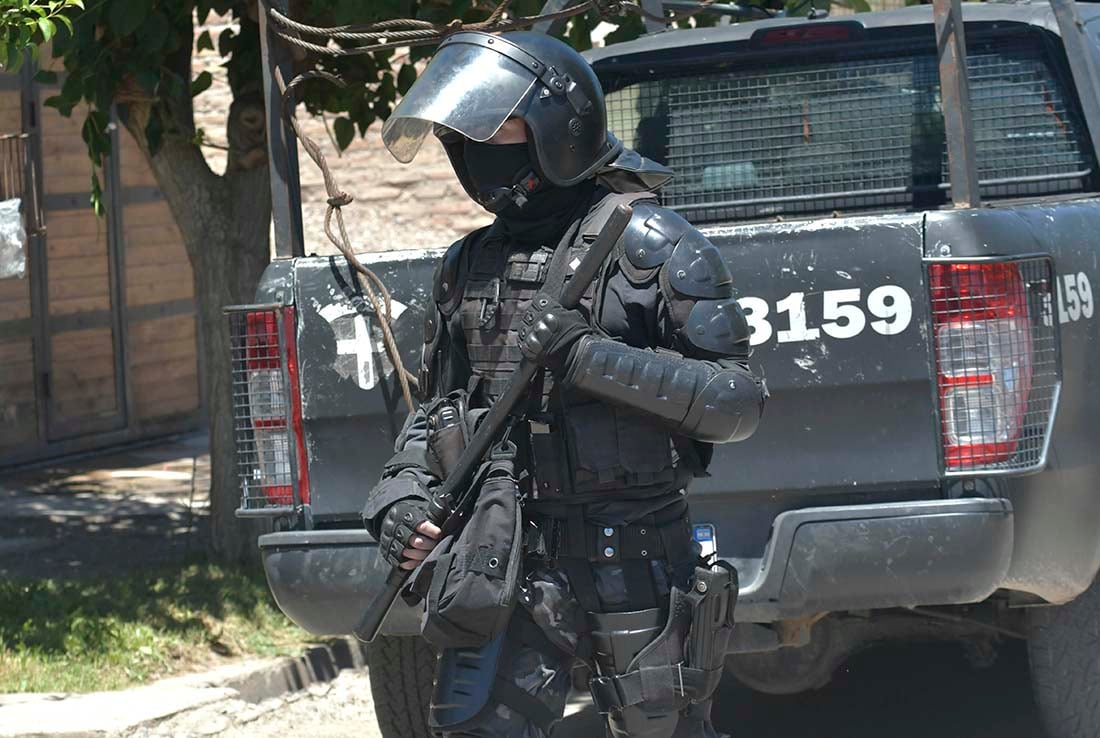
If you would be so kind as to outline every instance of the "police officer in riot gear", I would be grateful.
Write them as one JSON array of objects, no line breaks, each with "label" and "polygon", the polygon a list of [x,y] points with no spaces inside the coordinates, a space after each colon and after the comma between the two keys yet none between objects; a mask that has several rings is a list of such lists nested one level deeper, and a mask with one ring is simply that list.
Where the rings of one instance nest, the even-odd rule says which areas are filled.
[{"label": "police officer in riot gear", "polygon": [[[520,604],[505,635],[484,649],[450,648],[443,652],[431,715],[432,726],[447,736],[544,737],[564,710],[576,658],[593,668],[592,692],[613,737],[716,736],[709,722],[709,697],[717,681],[679,667],[690,620],[681,592],[706,591],[691,584],[699,549],[691,539],[685,490],[692,477],[704,475],[713,444],[745,439],[755,431],[767,392],[748,368],[749,330],[734,295],[731,274],[715,246],[680,216],[657,205],[653,191],[671,177],[671,171],[628,150],[608,131],[602,89],[586,61],[566,45],[542,34],[461,32],[449,37],[383,127],[383,140],[395,158],[408,163],[430,133],[440,139],[466,192],[497,218],[452,246],[441,261],[426,322],[419,392],[425,400],[468,387],[472,405],[487,406],[497,398],[523,357],[545,368],[530,394],[525,423],[512,429],[522,470],[523,513],[527,532]],[[430,434],[438,422],[422,410],[410,415],[380,483],[373,489],[363,514],[390,563],[412,570],[435,546],[440,530],[426,519],[431,488],[439,482],[439,460],[431,454]],[[554,295],[618,203],[632,203],[634,213],[618,247],[578,309],[566,310]],[[645,672],[645,654],[663,652],[667,666]]]}]

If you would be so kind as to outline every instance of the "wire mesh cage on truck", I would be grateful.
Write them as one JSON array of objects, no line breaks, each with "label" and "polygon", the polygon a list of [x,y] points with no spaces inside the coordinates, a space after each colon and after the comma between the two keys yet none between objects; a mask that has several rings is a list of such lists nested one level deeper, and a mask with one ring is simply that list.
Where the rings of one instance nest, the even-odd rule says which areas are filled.
[{"label": "wire mesh cage on truck", "polygon": [[310,500],[308,469],[305,450],[295,331],[295,307],[278,305],[229,306],[225,312],[229,322],[232,375],[232,403],[237,469],[242,495],[238,516],[259,516],[297,515],[307,510]]},{"label": "wire mesh cage on truck", "polygon": [[948,476],[1018,474],[1042,470],[1045,465],[1062,383],[1061,345],[1058,319],[1054,312],[1055,275],[1052,257],[1045,255],[1011,257],[936,258],[925,261],[930,294],[936,381],[941,430],[944,473]]}]

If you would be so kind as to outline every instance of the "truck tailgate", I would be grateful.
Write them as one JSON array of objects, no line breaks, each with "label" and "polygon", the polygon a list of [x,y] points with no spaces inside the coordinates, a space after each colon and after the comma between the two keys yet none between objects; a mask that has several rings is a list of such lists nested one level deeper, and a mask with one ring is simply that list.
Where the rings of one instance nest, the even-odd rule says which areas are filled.
[{"label": "truck tailgate", "polygon": [[[799,489],[810,498],[826,493],[937,485],[939,466],[927,300],[921,259],[923,215],[881,216],[870,218],[841,218],[792,223],[757,224],[706,230],[727,259],[753,332],[753,367],[765,377],[772,395],[759,431],[748,442],[717,447],[710,478],[701,480],[694,489],[701,504],[735,495]],[[354,516],[388,455],[406,412],[388,360],[384,357],[377,322],[342,257],[297,259],[295,280],[306,446],[310,462],[313,515],[319,519]],[[369,255],[368,263],[388,285],[395,303],[395,332],[409,369],[418,365],[423,320],[438,250]]]},{"label": "truck tailgate", "polygon": [[753,332],[754,354],[750,362],[766,379],[772,395],[759,431],[746,442],[718,447],[709,477],[694,488],[697,495],[798,490],[812,493],[936,484],[940,472],[932,352],[929,336],[929,311],[922,260],[923,220],[922,214],[739,226],[705,231],[726,256]]}]

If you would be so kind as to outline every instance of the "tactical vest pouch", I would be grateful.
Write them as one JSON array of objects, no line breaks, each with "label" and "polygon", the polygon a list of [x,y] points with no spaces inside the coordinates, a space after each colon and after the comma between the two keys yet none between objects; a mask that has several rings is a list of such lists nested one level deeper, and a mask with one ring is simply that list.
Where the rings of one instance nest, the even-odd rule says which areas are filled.
[{"label": "tactical vest pouch", "polygon": [[[637,413],[607,403],[591,401],[567,405],[564,411],[565,442],[574,467],[573,481],[574,491],[580,493],[672,483],[676,476],[668,432]],[[536,473],[544,466],[543,459],[535,456]]]},{"label": "tactical vest pouch", "polygon": [[442,541],[417,573],[417,580],[430,576],[421,631],[424,638],[439,648],[477,647],[486,644],[506,629],[517,601],[522,549],[522,520],[519,502],[519,491],[514,472],[515,445],[507,443],[496,446],[475,477],[474,485],[479,491],[471,515],[459,533]]},{"label": "tactical vest pouch", "polygon": [[469,416],[469,393],[465,390],[456,390],[428,404],[425,409],[428,420],[429,432],[427,442],[429,455],[436,465],[442,478],[450,476],[467,444],[474,429]]}]

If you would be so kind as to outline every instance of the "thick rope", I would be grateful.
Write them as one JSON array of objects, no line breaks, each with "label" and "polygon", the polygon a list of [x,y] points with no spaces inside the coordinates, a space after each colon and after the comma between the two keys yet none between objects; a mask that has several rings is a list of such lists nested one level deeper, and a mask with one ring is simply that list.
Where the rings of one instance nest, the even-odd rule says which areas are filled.
[{"label": "thick rope", "polygon": [[[341,87],[346,86],[344,82],[334,75],[320,71],[306,72],[295,77],[289,84],[285,83],[280,70],[275,68],[276,83],[281,90],[283,114],[309,156],[322,172],[328,198],[324,226],[325,234],[353,267],[362,290],[379,320],[385,350],[393,366],[401,388],[404,400],[410,412],[415,410],[410,385],[416,384],[416,379],[405,367],[391,327],[392,314],[390,293],[383,282],[375,273],[360,262],[352,249],[341,209],[353,201],[353,197],[339,188],[321,149],[301,128],[295,114],[297,101],[294,92],[299,85],[311,79],[323,79]],[[338,229],[338,235],[332,231],[332,222],[334,214]]]},{"label": "thick rope", "polygon": [[[456,20],[446,24],[435,24],[413,19],[396,19],[360,26],[344,26],[332,28],[313,27],[293,20],[273,9],[269,9],[275,33],[285,42],[316,54],[334,57],[346,57],[373,53],[384,49],[435,44],[447,36],[460,31],[484,31],[501,32],[528,27],[540,22],[572,18],[594,9],[603,16],[608,13],[609,6],[640,9],[637,5],[619,5],[599,0],[587,0],[576,6],[552,13],[542,15],[504,19],[504,15],[510,0],[499,3],[485,21],[466,23]],[[321,39],[365,42],[366,45],[346,48],[330,46],[305,40],[292,32]]]},{"label": "thick rope", "polygon": [[[505,13],[512,0],[502,0],[484,21],[464,23],[456,19],[444,25],[415,19],[391,19],[370,24],[329,27],[312,26],[293,20],[273,8],[268,11],[273,23],[273,29],[277,36],[286,43],[315,54],[340,58],[367,54],[386,49],[432,45],[452,34],[462,31],[502,32],[529,27],[537,23],[568,19],[594,10],[602,20],[609,21],[628,12],[660,23],[676,23],[707,11],[717,0],[699,0],[699,7],[689,11],[667,15],[650,13],[636,1],[626,2],[619,0],[586,0],[570,8],[546,14],[505,19]],[[328,46],[328,41],[347,41],[365,44],[352,47]],[[314,37],[315,41],[306,40],[301,36]]]}]

